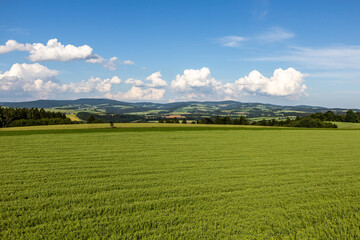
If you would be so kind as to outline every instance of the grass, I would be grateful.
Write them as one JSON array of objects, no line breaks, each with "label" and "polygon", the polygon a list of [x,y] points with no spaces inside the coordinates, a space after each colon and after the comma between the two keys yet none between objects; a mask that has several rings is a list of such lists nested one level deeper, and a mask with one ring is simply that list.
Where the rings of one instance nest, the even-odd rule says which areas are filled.
[{"label": "grass", "polygon": [[0,239],[26,239],[39,238],[62,239],[98,238],[209,239],[360,239],[360,130],[324,129],[252,128],[221,126],[154,124],[117,124],[117,129],[108,129],[108,124],[47,126],[0,130],[0,213]]},{"label": "grass", "polygon": [[360,123],[356,123],[342,122],[331,122],[337,125],[339,127],[337,128],[348,129],[360,129]]},{"label": "grass", "polygon": [[77,115],[70,114],[66,114],[66,117],[70,119],[72,121],[83,121],[76,116]]}]

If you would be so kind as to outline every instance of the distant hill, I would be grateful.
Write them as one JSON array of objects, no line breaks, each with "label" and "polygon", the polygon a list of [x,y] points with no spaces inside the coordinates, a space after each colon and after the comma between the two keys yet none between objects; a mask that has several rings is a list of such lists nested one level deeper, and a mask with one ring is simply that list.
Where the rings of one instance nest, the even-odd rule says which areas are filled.
[{"label": "distant hill", "polygon": [[50,108],[67,106],[72,105],[92,105],[96,106],[97,105],[108,104],[112,105],[121,104],[125,104],[125,102],[115,101],[117,100],[103,99],[99,99],[83,98],[85,99],[69,100],[40,100],[24,102],[6,102],[0,103],[0,105],[8,107],[32,108]]},{"label": "distant hill", "polygon": [[[107,99],[100,99],[85,98],[74,100],[41,100],[25,102],[6,102],[0,103],[0,105],[7,107],[34,108],[42,108],[74,114],[84,113],[85,112],[95,114],[122,114],[142,116],[147,119],[156,119],[173,114],[178,115],[182,115],[189,119],[198,119],[202,117],[227,116],[235,117],[243,115],[249,118],[274,118],[303,116],[309,114],[319,112],[324,112],[331,110],[335,113],[340,114],[344,113],[347,109],[335,108],[328,108],[316,106],[308,106],[304,105],[294,106],[283,106],[271,104],[257,103],[248,103],[233,101],[210,101],[202,102],[194,101],[184,102],[162,103],[141,102],[133,103],[126,102]],[[358,111],[356,108],[352,110]]]}]

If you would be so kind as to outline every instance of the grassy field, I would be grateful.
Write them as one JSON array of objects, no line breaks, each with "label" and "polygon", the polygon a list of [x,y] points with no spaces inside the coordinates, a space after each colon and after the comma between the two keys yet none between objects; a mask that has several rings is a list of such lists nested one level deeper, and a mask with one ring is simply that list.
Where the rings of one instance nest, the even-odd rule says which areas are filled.
[{"label": "grassy field", "polygon": [[360,123],[356,123],[342,122],[331,122],[337,125],[339,127],[337,128],[348,129],[360,129]]},{"label": "grassy field", "polygon": [[0,213],[0,239],[71,239],[98,238],[209,239],[360,239],[360,130],[323,129],[255,128],[158,124],[117,124],[117,129],[108,129],[108,124],[28,127],[0,130]]}]

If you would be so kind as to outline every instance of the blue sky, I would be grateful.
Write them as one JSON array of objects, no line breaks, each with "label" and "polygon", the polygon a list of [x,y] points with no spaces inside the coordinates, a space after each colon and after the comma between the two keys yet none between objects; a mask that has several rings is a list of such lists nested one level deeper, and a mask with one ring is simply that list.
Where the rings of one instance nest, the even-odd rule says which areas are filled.
[{"label": "blue sky", "polygon": [[201,100],[221,100],[230,99],[247,102],[261,102],[288,105],[298,105],[302,104],[335,107],[360,108],[360,1],[196,1],[185,1],[0,1],[0,101],[20,101],[38,99],[73,99],[83,97],[104,97],[127,101],[148,101],[159,102]]}]

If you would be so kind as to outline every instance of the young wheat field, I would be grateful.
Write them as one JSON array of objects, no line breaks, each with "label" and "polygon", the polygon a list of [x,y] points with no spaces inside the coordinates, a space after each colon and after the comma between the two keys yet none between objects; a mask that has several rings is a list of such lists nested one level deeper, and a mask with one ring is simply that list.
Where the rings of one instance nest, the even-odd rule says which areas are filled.
[{"label": "young wheat field", "polygon": [[57,129],[56,126],[0,131],[0,239],[84,239],[88,238],[141,239],[360,239],[360,130],[220,127],[202,127],[194,126],[176,127],[164,124],[144,125],[119,125],[129,128],[87,128],[83,125]]}]

